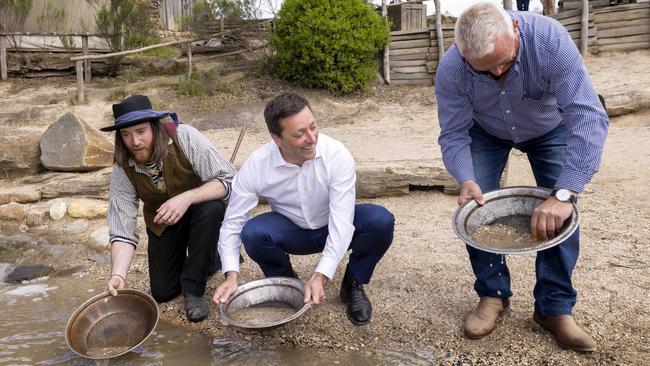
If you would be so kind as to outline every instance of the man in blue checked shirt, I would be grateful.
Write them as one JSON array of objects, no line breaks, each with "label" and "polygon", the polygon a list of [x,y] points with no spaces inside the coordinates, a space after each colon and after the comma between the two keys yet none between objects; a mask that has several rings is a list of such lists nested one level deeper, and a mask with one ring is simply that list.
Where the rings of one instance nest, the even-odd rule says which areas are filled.
[{"label": "man in blue checked shirt", "polygon": [[[499,189],[499,181],[511,149],[515,148],[527,154],[538,186],[554,189],[553,194],[536,209],[531,220],[532,239],[545,241],[552,238],[571,213],[573,202],[598,169],[608,126],[608,118],[597,96],[581,57],[567,31],[556,20],[525,12],[507,12],[492,3],[479,3],[467,9],[457,20],[455,32],[455,43],[443,57],[438,67],[435,82],[441,133],[439,139],[445,166],[460,184],[459,205],[472,198],[483,204],[482,192]],[[577,230],[574,235],[560,245],[537,253],[534,320],[554,335],[561,346],[579,351],[590,352],[596,349],[596,342],[576,324],[572,316],[572,309],[576,302],[576,292],[570,279],[579,254],[579,234]],[[468,247],[469,257],[476,279],[474,287],[481,300],[465,319],[464,330],[467,337],[475,339],[486,336],[494,329],[498,316],[508,309],[511,292],[509,270],[501,256]]]}]

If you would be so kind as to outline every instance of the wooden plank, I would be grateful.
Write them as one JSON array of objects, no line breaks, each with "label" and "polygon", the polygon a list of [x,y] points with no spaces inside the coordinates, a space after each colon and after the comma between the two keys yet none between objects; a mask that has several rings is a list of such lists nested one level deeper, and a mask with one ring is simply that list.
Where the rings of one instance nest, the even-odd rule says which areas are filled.
[{"label": "wooden plank", "polygon": [[77,100],[79,104],[84,104],[85,100],[84,82],[83,73],[83,61],[81,60],[77,60],[76,63],[76,67],[77,89]]},{"label": "wooden plank", "polygon": [[[84,74],[85,80],[86,82],[90,82],[92,77],[91,70],[91,61],[89,60],[84,60]],[[88,43],[88,36],[82,36],[82,53],[85,57],[89,54]]]},{"label": "wooden plank", "polygon": [[549,15],[548,16],[559,21],[561,20],[578,16],[579,17],[581,13],[580,9],[574,9],[572,10],[566,10],[555,14]]},{"label": "wooden plank", "polygon": [[429,39],[421,39],[421,40],[399,41],[395,42],[391,42],[389,45],[390,50],[405,49],[409,48],[426,47],[430,46],[430,42],[431,43]]},{"label": "wooden plank", "polygon": [[390,41],[392,42],[409,40],[426,39],[430,39],[429,32],[422,32],[424,33],[419,33],[407,35],[402,35],[390,36]]},{"label": "wooden plank", "polygon": [[[580,30],[581,28],[581,23],[575,23],[577,24],[573,24],[566,26],[565,25],[565,29],[570,32],[571,31]],[[596,30],[596,28],[595,23],[591,23],[590,21],[589,26],[590,31],[592,30]],[[598,30],[600,29],[598,26]]]},{"label": "wooden plank", "polygon": [[623,21],[609,22],[598,22],[598,31],[614,28],[619,28],[628,26],[632,26],[645,25],[650,23],[650,11],[646,17],[639,19],[627,20]]},{"label": "wooden plank", "polygon": [[622,43],[627,43],[646,42],[650,42],[650,33],[646,34],[629,36],[627,36],[608,38],[599,38],[597,43],[599,47],[601,46]]},{"label": "wooden plank", "polygon": [[[563,4],[563,10],[573,10],[575,9],[580,10],[582,6],[580,2],[569,2],[565,1]],[[608,6],[609,2],[609,0],[590,0],[589,2],[589,6],[592,7],[599,7]]]},{"label": "wooden plank", "polygon": [[[572,39],[580,39],[581,35],[580,32],[581,34],[580,30],[575,30],[577,31],[572,31],[568,32],[570,35]],[[597,36],[597,32],[595,28],[590,28],[588,33],[588,37],[595,37]]]},{"label": "wooden plank", "polygon": [[[565,19],[561,21],[560,20],[560,24],[566,27],[575,24],[581,24],[581,17],[573,17],[571,18]],[[593,14],[591,12],[589,15],[589,22],[590,26],[595,26],[597,23]]]},{"label": "wooden plank", "polygon": [[191,42],[188,42],[187,45],[187,75],[188,79],[190,79],[192,74],[192,51]]},{"label": "wooden plank", "polygon": [[427,77],[432,78],[432,75],[426,72],[416,73],[397,73],[391,72],[391,80],[395,80],[414,79],[426,79]]},{"label": "wooden plank", "polygon": [[604,13],[595,13],[595,19],[597,24],[613,22],[625,21],[637,19],[646,19],[650,18],[650,9],[640,9],[632,12]]},{"label": "wooden plank", "polygon": [[429,33],[429,29],[427,28],[423,29],[414,30],[396,31],[391,31],[390,34],[392,36],[408,35],[422,33]]},{"label": "wooden plank", "polygon": [[396,85],[425,85],[432,86],[434,83],[433,77],[429,77],[431,78],[423,79],[416,79],[408,80],[410,79],[399,80],[395,80],[391,82],[391,84]]},{"label": "wooden plank", "polygon": [[620,5],[616,6],[599,8],[595,10],[597,14],[614,13],[629,11],[635,11],[642,10],[650,8],[650,2],[642,2],[644,3],[628,4]]},{"label": "wooden plank", "polygon": [[[75,61],[89,59],[99,59],[130,54],[136,53],[151,49],[180,44],[187,43],[187,40],[183,40],[179,41],[175,41],[169,42],[153,45],[148,46],[137,49],[119,52],[110,53],[101,55],[95,55],[81,56],[71,57],[70,60]],[[195,40],[189,41],[194,42]]]},{"label": "wooden plank", "polygon": [[650,42],[636,42],[632,43],[620,43],[609,45],[598,46],[598,52],[605,51],[629,51],[650,48]]},{"label": "wooden plank", "polygon": [[0,36],[0,80],[7,80],[8,76],[7,60],[6,43],[5,37]]},{"label": "wooden plank", "polygon": [[645,34],[650,33],[650,24],[646,24],[648,25],[626,27],[622,28],[608,29],[601,31],[599,29],[597,37],[601,38],[605,38],[625,36],[634,35]]},{"label": "wooden plank", "polygon": [[391,74],[400,73],[427,73],[428,71],[426,66],[413,66],[397,67],[393,67],[391,64]]},{"label": "wooden plank", "polygon": [[429,53],[425,51],[425,53],[410,54],[402,55],[396,55],[390,54],[390,62],[391,64],[396,61],[420,60],[426,60]]},{"label": "wooden plank", "polygon": [[394,65],[395,67],[416,66],[423,66],[427,64],[427,62],[423,57],[422,59],[412,60],[401,60],[397,61],[391,60],[390,64],[392,68]]},{"label": "wooden plank", "polygon": [[[417,47],[419,48],[400,49],[392,50],[391,48],[391,55],[395,55],[418,54],[432,52],[430,47]],[[437,48],[436,51],[434,52],[437,52]]]}]

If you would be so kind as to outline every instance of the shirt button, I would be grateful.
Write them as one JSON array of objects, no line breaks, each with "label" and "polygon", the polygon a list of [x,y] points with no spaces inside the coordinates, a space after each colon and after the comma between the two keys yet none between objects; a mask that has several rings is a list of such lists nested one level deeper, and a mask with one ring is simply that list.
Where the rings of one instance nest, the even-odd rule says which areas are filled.
[{"label": "shirt button", "polygon": [[505,91],[501,91],[500,94],[500,95],[504,95],[505,93]]},{"label": "shirt button", "polygon": [[509,114],[510,112],[510,110],[506,110],[506,114]]},{"label": "shirt button", "polygon": [[514,126],[512,126],[511,129],[514,130],[517,128]]}]

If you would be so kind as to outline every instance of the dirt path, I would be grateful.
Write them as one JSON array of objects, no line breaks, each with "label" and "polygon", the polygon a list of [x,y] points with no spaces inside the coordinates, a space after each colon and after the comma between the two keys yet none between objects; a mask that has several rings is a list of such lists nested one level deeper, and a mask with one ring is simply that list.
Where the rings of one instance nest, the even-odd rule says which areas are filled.
[{"label": "dirt path", "polygon": [[[462,335],[461,326],[464,313],[473,307],[477,300],[472,288],[473,277],[464,246],[454,235],[450,224],[457,198],[437,192],[414,192],[409,196],[377,199],[368,201],[384,205],[396,215],[394,244],[379,265],[367,290],[374,306],[373,321],[365,327],[355,327],[345,318],[345,307],[338,298],[339,272],[327,288],[327,302],[286,326],[259,332],[240,331],[221,324],[215,306],[208,321],[190,326],[224,338],[242,338],[265,345],[285,344],[290,346],[355,350],[390,349],[419,350],[432,353],[435,364],[512,364],[581,365],[641,364],[650,359],[650,247],[650,202],[650,111],[616,118],[612,121],[601,168],[580,198],[582,246],[580,258],[573,277],[578,296],[575,318],[598,341],[598,352],[586,355],[560,349],[550,335],[532,321],[534,275],[534,255],[508,256],[513,282],[512,310],[506,314],[493,334],[482,340],[470,341]],[[343,141],[358,161],[439,158],[438,131],[433,88],[397,88],[379,87],[366,94],[338,98],[321,92],[296,89],[312,100],[322,132]],[[202,129],[228,157],[241,125],[250,127],[236,161],[240,165],[249,153],[268,139],[261,115],[264,100],[289,86],[262,78],[248,78],[240,82],[242,94],[232,100],[213,101],[209,99],[198,101],[176,96],[169,89],[157,88],[142,91],[154,96],[167,109],[177,111],[181,119]],[[589,59],[587,64],[598,92],[611,92],[650,86],[650,50]],[[87,106],[69,106],[97,127],[110,123],[110,100],[100,99]],[[507,185],[532,185],[533,181],[525,156],[513,152]],[[145,251],[140,248],[130,274],[135,287],[147,289]],[[317,256],[293,257],[294,265],[301,278],[307,279],[318,260]],[[64,85],[40,87],[36,91],[43,104],[52,94],[72,95],[72,83]],[[161,307],[164,318],[183,323],[182,302],[178,299]],[[261,277],[260,269],[248,258],[242,267],[242,281]],[[21,102],[28,103],[30,88],[15,93]],[[222,277],[216,274],[209,284],[208,295],[212,293]],[[8,87],[0,84],[1,95],[13,94]],[[107,272],[108,268],[97,268],[97,275]]]}]

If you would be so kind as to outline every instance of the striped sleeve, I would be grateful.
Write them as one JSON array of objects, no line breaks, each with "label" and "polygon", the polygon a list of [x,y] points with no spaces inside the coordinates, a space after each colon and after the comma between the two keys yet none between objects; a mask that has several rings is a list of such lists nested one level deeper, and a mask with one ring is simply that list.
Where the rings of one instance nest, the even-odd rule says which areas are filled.
[{"label": "striped sleeve", "polygon": [[139,237],[137,233],[137,214],[139,203],[136,191],[123,169],[119,165],[114,164],[109,189],[109,208],[108,213],[109,233],[110,243],[117,241],[125,242],[137,247],[139,241]]}]

